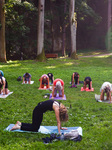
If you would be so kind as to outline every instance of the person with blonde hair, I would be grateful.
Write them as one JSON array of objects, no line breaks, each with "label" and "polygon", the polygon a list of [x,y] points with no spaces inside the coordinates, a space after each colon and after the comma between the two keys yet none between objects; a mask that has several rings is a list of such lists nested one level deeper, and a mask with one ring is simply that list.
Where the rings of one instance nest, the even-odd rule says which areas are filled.
[{"label": "person with blonde hair", "polygon": [[99,102],[103,102],[101,101],[104,100],[104,94],[106,93],[107,98],[105,99],[110,100],[110,104],[112,102],[111,97],[112,88],[112,84],[109,82],[104,82],[101,87],[100,90],[101,93]]},{"label": "person with blonde hair", "polygon": [[65,98],[64,97],[64,83],[62,79],[55,79],[53,83],[52,97],[52,100],[55,96],[56,98],[57,92],[59,92],[59,97]]},{"label": "person with blonde hair", "polygon": [[61,134],[61,131],[59,130],[67,130],[67,128],[62,128],[61,125],[62,120],[63,122],[68,121],[68,113],[66,108],[63,104],[58,102],[59,101],[51,100],[46,100],[48,101],[44,101],[39,103],[38,104],[34,109],[33,111],[32,122],[31,124],[27,123],[22,123],[18,121],[16,123],[12,128],[11,130],[22,129],[20,130],[29,131],[38,132],[39,129],[42,121],[43,119],[43,115],[46,111],[50,110],[48,111],[54,111],[55,113],[56,118],[57,122],[57,126],[59,134]]}]

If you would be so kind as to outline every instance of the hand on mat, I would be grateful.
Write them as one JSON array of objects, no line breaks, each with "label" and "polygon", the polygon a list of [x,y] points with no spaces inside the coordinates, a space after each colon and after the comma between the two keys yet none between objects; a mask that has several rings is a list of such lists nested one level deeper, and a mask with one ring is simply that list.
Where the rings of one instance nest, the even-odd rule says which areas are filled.
[{"label": "hand on mat", "polygon": [[63,127],[61,127],[61,130],[67,130],[67,128]]}]

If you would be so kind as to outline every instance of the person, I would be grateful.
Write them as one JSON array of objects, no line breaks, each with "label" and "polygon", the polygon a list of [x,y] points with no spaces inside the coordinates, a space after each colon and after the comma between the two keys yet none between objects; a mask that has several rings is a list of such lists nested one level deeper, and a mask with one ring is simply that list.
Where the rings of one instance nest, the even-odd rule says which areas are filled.
[{"label": "person", "polygon": [[2,70],[0,70],[0,76],[4,76],[4,74]]},{"label": "person", "polygon": [[38,103],[38,105],[34,108],[32,118],[32,122],[31,124],[27,123],[22,123],[18,121],[16,123],[12,128],[11,130],[22,129],[20,130],[29,131],[38,132],[39,129],[42,121],[43,119],[43,114],[47,111],[54,111],[55,113],[56,118],[57,122],[57,126],[59,134],[61,134],[60,128],[61,130],[68,129],[66,128],[62,128],[61,126],[61,122],[69,121],[68,120],[68,113],[66,108],[63,104],[58,102],[59,101],[52,100],[48,100],[46,101],[45,101]]},{"label": "person", "polygon": [[110,100],[110,104],[112,102],[111,99],[112,85],[110,82],[104,82],[101,87],[100,89],[101,95],[100,96],[100,100],[98,101],[102,102],[103,99],[104,101],[104,94],[106,93],[107,98],[105,99]]},{"label": "person", "polygon": [[88,84],[89,90],[92,89],[92,81],[91,77],[85,77],[84,82],[83,88],[86,89],[86,88]]},{"label": "person", "polygon": [[51,84],[53,84],[54,78],[53,74],[51,73],[46,74],[48,75],[49,79],[50,82],[51,80]]},{"label": "person", "polygon": [[[4,77],[2,76],[0,76],[0,94],[4,93],[3,94],[3,95],[7,95],[10,91],[8,89],[8,83]],[[2,88],[3,86],[3,90]]]},{"label": "person", "polygon": [[31,81],[31,74],[27,72],[23,75],[23,84],[24,82],[27,83],[27,81],[30,85]]},{"label": "person", "polygon": [[43,74],[39,80],[40,80],[40,88],[44,88],[45,85],[47,87],[45,88],[50,88],[49,82],[49,78],[48,75],[44,74]]},{"label": "person", "polygon": [[62,79],[55,79],[53,83],[52,96],[51,98],[54,99],[52,98],[56,97],[58,91],[59,93],[59,97],[65,98],[64,97],[64,83]]},{"label": "person", "polygon": [[77,84],[78,86],[79,82],[79,73],[75,72],[72,74],[71,81],[72,85],[74,85],[74,81],[75,79],[75,84]]}]

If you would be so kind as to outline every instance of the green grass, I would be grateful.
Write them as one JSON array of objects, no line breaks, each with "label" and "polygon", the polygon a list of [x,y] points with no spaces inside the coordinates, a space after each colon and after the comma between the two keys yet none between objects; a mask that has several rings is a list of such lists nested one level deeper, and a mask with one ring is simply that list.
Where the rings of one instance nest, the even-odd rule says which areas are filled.
[{"label": "green grass", "polygon": [[[85,58],[81,58],[78,60],[71,60],[70,58],[54,59],[50,59],[46,62],[38,62],[33,60],[29,61],[9,61],[7,64],[3,63],[0,64],[0,70],[2,70],[8,82],[10,91],[13,91],[13,94],[9,96],[5,99],[0,99],[0,150],[38,150],[48,149],[52,150],[56,149],[63,150],[63,149],[68,150],[108,150],[112,149],[112,137],[111,133],[112,129],[112,104],[97,103],[94,97],[95,93],[100,94],[100,88],[103,82],[107,81],[112,82],[112,56],[104,57]],[[71,103],[72,108],[69,111],[69,121],[61,125],[70,127],[73,126],[81,126],[83,130],[83,138],[81,142],[65,141],[56,141],[51,144],[44,145],[42,139],[43,138],[50,135],[46,135],[38,133],[27,133],[7,132],[3,130],[11,123],[15,123],[17,120],[25,122],[31,122],[32,115],[32,111],[39,101],[48,100],[43,98],[44,93],[51,93],[48,91],[44,91],[38,90],[39,84],[39,79],[42,74],[47,74],[48,72],[52,72],[55,79],[60,78],[64,80],[65,84],[65,92],[67,99],[66,101],[62,101],[65,106],[69,107]],[[79,85],[78,88],[67,88],[70,86],[69,81],[70,83],[72,73],[76,71],[80,74],[80,81],[83,81],[86,76],[90,76],[93,82],[94,92],[81,92],[80,89],[82,85]],[[17,81],[17,76],[22,76],[26,71],[32,74],[32,78],[35,82],[31,85],[23,85]],[[42,125],[57,125],[54,113],[52,112],[48,112],[44,114]]]}]

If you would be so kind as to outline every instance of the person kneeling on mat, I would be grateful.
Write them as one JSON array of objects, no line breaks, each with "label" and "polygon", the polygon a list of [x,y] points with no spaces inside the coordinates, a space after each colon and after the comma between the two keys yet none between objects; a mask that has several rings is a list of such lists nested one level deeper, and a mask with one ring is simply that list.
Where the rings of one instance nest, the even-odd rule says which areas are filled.
[{"label": "person kneeling on mat", "polygon": [[[2,94],[5,95],[6,93],[6,96],[9,92],[8,88],[8,84],[6,80],[3,76],[0,76],[0,94],[4,93]],[[2,88],[3,86],[3,90]]]},{"label": "person kneeling on mat", "polygon": [[23,76],[23,84],[24,82],[27,83],[27,81],[30,85],[31,79],[31,74],[29,73],[25,73]]},{"label": "person kneeling on mat", "polygon": [[43,119],[43,115],[46,111],[50,110],[48,111],[54,111],[55,113],[56,118],[57,122],[57,126],[59,134],[61,134],[60,128],[62,130],[67,130],[67,128],[62,128],[61,126],[61,122],[65,122],[68,121],[68,113],[66,108],[63,104],[58,102],[59,101],[52,100],[48,100],[46,101],[45,101],[38,103],[38,105],[34,108],[32,118],[32,122],[31,124],[27,123],[22,123],[18,121],[16,123],[12,128],[11,130],[22,129],[20,130],[29,131],[38,132],[39,129],[42,121]]},{"label": "person kneeling on mat", "polygon": [[101,87],[100,90],[101,93],[99,102],[103,102],[101,101],[104,100],[104,95],[106,92],[107,98],[105,99],[110,100],[110,104],[112,102],[111,99],[112,85],[110,82],[104,82]]},{"label": "person kneeling on mat", "polygon": [[87,77],[84,79],[84,83],[83,88],[86,89],[87,87],[88,84],[89,90],[92,89],[92,81],[91,77]]},{"label": "person kneeling on mat", "polygon": [[45,85],[47,87],[45,88],[50,88],[49,82],[49,78],[48,75],[44,74],[43,74],[39,80],[40,82],[40,88],[44,88]]},{"label": "person kneeling on mat", "polygon": [[52,100],[55,96],[56,98],[57,92],[59,92],[59,97],[65,98],[64,97],[64,83],[62,79],[55,79],[53,83],[52,97]]}]

